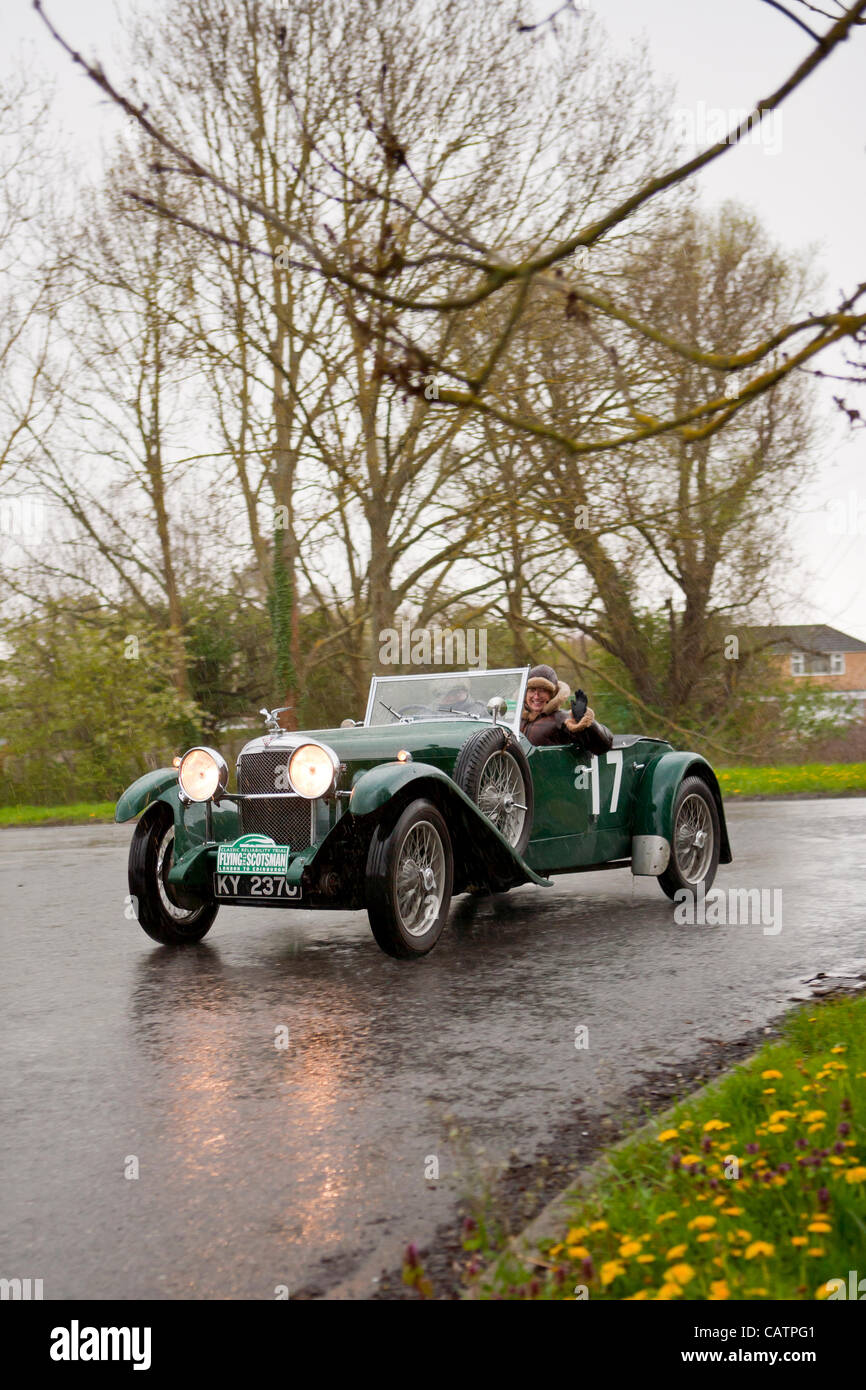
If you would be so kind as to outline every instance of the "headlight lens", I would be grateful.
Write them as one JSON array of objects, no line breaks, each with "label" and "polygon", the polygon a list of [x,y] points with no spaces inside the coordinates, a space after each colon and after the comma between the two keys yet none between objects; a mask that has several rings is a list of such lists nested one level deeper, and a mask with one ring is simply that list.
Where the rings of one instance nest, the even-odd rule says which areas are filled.
[{"label": "headlight lens", "polygon": [[228,769],[224,760],[212,749],[197,747],[188,751],[181,760],[178,774],[178,778],[182,791],[191,802],[204,802],[224,792],[227,784]]},{"label": "headlight lens", "polygon": [[314,799],[323,795],[329,790],[333,782],[335,771],[334,764],[330,755],[324,748],[314,744],[305,744],[297,748],[290,759],[288,770],[290,783],[297,793],[309,799]]}]

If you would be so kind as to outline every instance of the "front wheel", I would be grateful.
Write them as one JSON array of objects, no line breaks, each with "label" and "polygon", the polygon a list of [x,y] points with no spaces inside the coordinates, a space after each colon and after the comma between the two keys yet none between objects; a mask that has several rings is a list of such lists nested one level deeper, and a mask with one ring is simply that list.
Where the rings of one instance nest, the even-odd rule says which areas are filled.
[{"label": "front wheel", "polygon": [[158,943],[175,945],[196,943],[201,940],[210,928],[218,910],[217,904],[197,902],[189,899],[181,900],[176,891],[168,882],[168,873],[174,861],[174,818],[170,807],[163,803],[159,804],[142,817],[137,824],[130,850],[128,878],[130,893],[136,906],[137,918],[144,931]]},{"label": "front wheel", "polygon": [[437,942],[446,922],[453,886],[453,851],[444,818],[431,802],[419,799],[410,803],[394,823],[383,822],[374,833],[368,853],[366,873],[366,890],[368,917],[374,937],[383,951],[397,958],[412,959],[428,953]]},{"label": "front wheel", "polygon": [[674,899],[677,893],[685,891],[694,895],[702,884],[705,893],[710,889],[717,871],[720,852],[720,825],[717,807],[711,790],[701,778],[691,775],[683,780],[676,797],[672,820],[671,851],[668,867],[658,878],[659,884],[668,897]]}]

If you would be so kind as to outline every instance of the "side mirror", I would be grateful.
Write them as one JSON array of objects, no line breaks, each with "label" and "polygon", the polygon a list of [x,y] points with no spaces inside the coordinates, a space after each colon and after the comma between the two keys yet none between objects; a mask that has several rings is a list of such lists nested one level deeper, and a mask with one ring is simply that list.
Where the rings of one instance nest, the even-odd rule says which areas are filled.
[{"label": "side mirror", "polygon": [[498,717],[503,716],[507,709],[507,702],[502,696],[494,696],[487,702],[487,708],[492,717],[495,725]]}]

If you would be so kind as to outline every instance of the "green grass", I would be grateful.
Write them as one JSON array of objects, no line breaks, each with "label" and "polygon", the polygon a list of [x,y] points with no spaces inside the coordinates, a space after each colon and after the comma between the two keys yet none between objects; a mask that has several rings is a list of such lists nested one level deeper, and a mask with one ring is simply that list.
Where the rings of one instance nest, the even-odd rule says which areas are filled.
[{"label": "green grass", "polygon": [[534,1256],[503,1255],[477,1296],[557,1300],[587,1297],[596,1299],[809,1300],[828,1297],[827,1280],[848,1278],[848,1269],[866,1270],[866,997],[807,1005],[788,1019],[780,1043],[770,1044],[708,1091],[677,1106],[663,1129],[658,1122],[610,1152],[610,1169],[590,1192],[574,1196],[572,1220],[553,1241],[543,1242]]},{"label": "green grass", "polygon": [[21,805],[0,807],[0,826],[24,826],[40,824],[71,824],[113,821],[115,802],[96,802],[54,806]]},{"label": "green grass", "polygon": [[866,763],[836,764],[813,763],[798,765],[716,767],[721,789],[725,797],[789,795],[799,793],[817,793],[827,795],[866,793]]}]

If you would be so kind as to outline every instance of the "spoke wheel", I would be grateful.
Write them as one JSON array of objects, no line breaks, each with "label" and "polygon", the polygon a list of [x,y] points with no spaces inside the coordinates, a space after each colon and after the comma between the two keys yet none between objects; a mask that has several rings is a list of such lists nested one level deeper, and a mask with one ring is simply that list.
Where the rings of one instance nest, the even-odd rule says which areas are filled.
[{"label": "spoke wheel", "polygon": [[520,841],[528,808],[524,800],[525,788],[522,772],[516,760],[509,751],[500,751],[491,754],[483,766],[479,775],[477,801],[479,808],[493,823],[510,844],[515,845]]},{"label": "spoke wheel", "polygon": [[684,891],[695,893],[702,884],[705,892],[710,889],[718,867],[720,850],[720,822],[713,793],[701,777],[691,776],[684,779],[677,794],[672,818],[671,851],[668,867],[658,880],[664,892],[671,898]]},{"label": "spoke wheel", "polygon": [[380,947],[389,954],[401,958],[413,958],[427,953],[436,943],[445,925],[453,887],[453,854],[447,826],[438,809],[425,799],[409,803],[396,820],[385,821],[374,831],[368,854],[366,881],[367,908],[372,931]]},{"label": "spoke wheel", "polygon": [[218,909],[216,904],[179,896],[167,878],[174,861],[175,826],[171,808],[162,802],[141,816],[135,832],[130,851],[128,880],[140,927],[153,939],[163,944],[190,944],[201,940],[212,924]]},{"label": "spoke wheel", "polygon": [[407,832],[399,849],[396,882],[397,909],[404,931],[415,937],[424,936],[437,916],[441,907],[445,880],[445,858],[440,834],[429,821],[417,821]]},{"label": "spoke wheel", "polygon": [[499,726],[478,730],[465,741],[455,766],[454,780],[475,803],[517,853],[522,855],[528,845],[531,832],[534,806],[532,775],[526,755],[510,733]]}]

